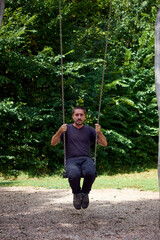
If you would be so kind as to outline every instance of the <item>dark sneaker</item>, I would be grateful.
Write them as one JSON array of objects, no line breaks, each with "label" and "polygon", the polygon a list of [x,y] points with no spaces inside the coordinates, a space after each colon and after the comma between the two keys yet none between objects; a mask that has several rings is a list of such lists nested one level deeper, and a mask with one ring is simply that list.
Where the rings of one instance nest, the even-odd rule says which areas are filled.
[{"label": "dark sneaker", "polygon": [[73,197],[73,204],[76,209],[79,210],[81,209],[82,198],[82,194],[80,193],[78,194],[74,194]]},{"label": "dark sneaker", "polygon": [[88,193],[82,193],[82,208],[85,209],[89,206],[89,198]]}]

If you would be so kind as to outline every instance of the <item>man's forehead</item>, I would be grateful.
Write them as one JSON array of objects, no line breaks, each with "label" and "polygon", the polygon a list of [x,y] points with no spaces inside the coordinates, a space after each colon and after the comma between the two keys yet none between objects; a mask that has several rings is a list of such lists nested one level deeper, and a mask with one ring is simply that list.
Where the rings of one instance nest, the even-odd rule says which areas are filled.
[{"label": "man's forehead", "polygon": [[75,114],[84,114],[84,110],[82,109],[75,109],[74,115]]}]

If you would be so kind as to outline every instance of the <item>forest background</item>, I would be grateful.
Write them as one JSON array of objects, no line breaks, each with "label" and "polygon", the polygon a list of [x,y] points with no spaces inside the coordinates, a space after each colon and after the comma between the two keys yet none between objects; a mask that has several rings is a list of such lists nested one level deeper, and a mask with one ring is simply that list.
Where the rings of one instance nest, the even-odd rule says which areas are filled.
[{"label": "forest background", "polygon": [[[0,130],[1,134],[0,143],[0,171],[4,176],[11,175],[17,176],[22,171],[32,175],[52,174],[60,171],[63,167],[63,147],[61,143],[54,147],[50,144],[52,136],[62,124],[62,111],[60,53],[59,6],[59,0],[16,0],[6,0],[2,29],[0,35]],[[159,0],[112,0],[112,7],[108,45],[106,70],[100,119],[100,124],[109,144],[106,148],[98,146],[97,151],[97,172],[112,174],[116,172],[139,171],[157,166],[158,156],[158,111],[155,91],[154,72],[154,44],[155,22],[159,6]],[[76,105],[84,105],[87,110],[86,124],[94,126],[97,120],[101,82],[110,0],[62,0],[62,19],[64,68],[65,119],[67,124],[72,122],[71,114],[72,108]]]}]

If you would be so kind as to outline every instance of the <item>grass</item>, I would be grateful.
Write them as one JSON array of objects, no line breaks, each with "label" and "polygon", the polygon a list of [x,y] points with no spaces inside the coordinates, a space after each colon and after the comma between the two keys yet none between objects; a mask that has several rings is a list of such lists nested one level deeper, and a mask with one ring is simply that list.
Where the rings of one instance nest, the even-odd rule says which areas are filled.
[{"label": "grass", "polygon": [[158,183],[158,171],[154,169],[151,170],[139,173],[122,174],[118,174],[113,176],[105,176],[103,175],[98,177],[94,184],[94,188],[96,189],[101,188],[114,188],[118,189],[127,188],[134,188],[139,189],[143,191],[147,191],[150,190],[156,192],[160,191],[159,190]]},{"label": "grass", "polygon": [[[139,173],[121,174],[117,174],[112,176],[104,175],[99,175],[93,185],[93,189],[99,189],[112,188],[116,189],[129,188],[135,188],[144,191],[150,190],[155,192],[159,191],[158,184],[158,171],[155,169]],[[41,177],[37,178],[31,178],[26,175],[22,174],[16,179],[4,179],[0,176],[0,186],[6,187],[9,186],[23,186],[42,187],[47,188],[62,189],[66,189],[70,188],[67,179],[64,179],[58,175]]]}]

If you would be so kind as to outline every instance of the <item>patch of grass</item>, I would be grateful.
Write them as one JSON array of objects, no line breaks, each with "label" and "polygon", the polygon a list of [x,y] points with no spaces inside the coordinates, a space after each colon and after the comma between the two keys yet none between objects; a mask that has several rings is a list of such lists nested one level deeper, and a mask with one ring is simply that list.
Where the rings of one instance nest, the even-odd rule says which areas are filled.
[{"label": "patch of grass", "polygon": [[[112,188],[116,189],[129,188],[134,188],[139,189],[143,191],[151,190],[152,191],[159,191],[158,184],[158,171],[154,169],[151,170],[139,173],[122,174],[118,174],[111,176],[105,175],[101,175],[97,177],[95,183],[94,181],[93,188],[95,189],[99,189]],[[23,186],[42,187],[47,188],[62,189],[66,189],[70,188],[69,184],[67,179],[64,179],[58,175],[41,177],[37,178],[31,178],[24,174],[22,174],[16,179],[4,179],[0,176],[0,186],[5,186],[3,187],[12,186]]]},{"label": "patch of grass", "polygon": [[139,189],[143,191],[147,191],[149,190],[157,192],[159,191],[158,182],[158,170],[154,169],[151,170],[139,173],[121,174],[117,174],[113,176],[102,175],[98,177],[94,183],[93,188],[97,189],[104,188],[114,188],[118,189],[127,188],[134,188]]},{"label": "patch of grass", "polygon": [[5,186],[3,187],[12,186],[25,186],[40,187],[49,188],[62,189],[69,188],[69,185],[67,179],[63,179],[63,178],[57,175],[52,176],[34,177],[32,178],[27,175],[23,174],[21,174],[15,179],[2,179],[4,178],[0,177],[0,186]]}]

